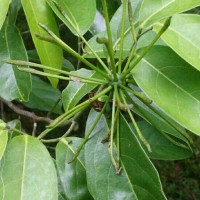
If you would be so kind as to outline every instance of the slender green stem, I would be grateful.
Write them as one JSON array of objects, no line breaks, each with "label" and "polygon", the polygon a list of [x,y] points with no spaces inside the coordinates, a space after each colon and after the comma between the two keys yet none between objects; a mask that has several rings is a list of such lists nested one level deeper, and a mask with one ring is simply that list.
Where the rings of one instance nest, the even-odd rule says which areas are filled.
[{"label": "slender green stem", "polygon": [[92,126],[86,135],[84,139],[81,143],[73,157],[73,158],[70,162],[70,163],[72,162],[77,158],[83,147],[88,140],[88,139],[92,133],[97,124],[105,110],[107,105],[108,105],[109,100],[111,96],[111,93],[110,93],[107,100],[106,101],[103,107],[97,117],[94,121]]},{"label": "slender green stem", "polygon": [[[41,27],[42,28],[54,39],[56,43],[69,53],[78,59],[92,69],[98,72],[107,78],[110,79],[110,78],[107,73],[106,73],[95,66],[80,55],[65,43],[59,38],[50,30],[44,25],[43,24],[39,24]],[[80,38],[85,42],[88,42],[83,38],[80,34]]]},{"label": "slender green stem", "polygon": [[121,73],[122,62],[123,54],[124,38],[125,24],[126,10],[127,4],[127,0],[123,0],[122,5],[123,6],[122,13],[121,25],[121,29],[120,38],[121,38],[120,43],[120,50],[118,64],[118,73]]},{"label": "slender green stem", "polygon": [[[117,136],[116,134],[117,139],[116,137],[117,142],[116,147],[117,145],[117,157],[118,167],[120,164],[119,165],[120,161],[120,126],[119,117],[117,117],[116,126]],[[119,109],[120,111],[119,107],[117,107],[117,111],[116,111],[118,114],[119,116]]]},{"label": "slender green stem", "polygon": [[17,129],[7,126],[6,128],[10,129],[8,130],[10,131],[14,131],[22,135],[26,135],[28,134]]},{"label": "slender green stem", "polygon": [[98,94],[91,98],[87,100],[82,103],[81,103],[68,111],[57,118],[48,126],[47,125],[47,129],[41,133],[38,137],[38,139],[40,139],[44,137],[52,130],[61,124],[65,121],[70,118],[74,115],[87,107],[93,102],[103,95],[110,91],[112,87],[110,86],[108,87]]},{"label": "slender green stem", "polygon": [[114,82],[115,81],[118,79],[117,76],[115,64],[114,57],[113,43],[111,30],[110,27],[109,18],[107,6],[106,0],[102,0],[102,3],[104,14],[106,24],[106,28],[108,39],[108,50],[110,58],[111,66],[114,78]]},{"label": "slender green stem", "polygon": [[125,86],[121,84],[120,83],[120,87],[128,92],[132,93],[133,94],[139,98],[141,100],[143,101],[141,102],[146,102],[144,103],[148,104],[152,103],[152,100],[151,100],[139,92],[132,90],[132,89]]},{"label": "slender green stem", "polygon": [[55,72],[70,76],[80,78],[86,80],[102,83],[106,84],[107,82],[108,81],[99,79],[95,78],[87,77],[71,72],[69,72],[62,70],[61,70],[47,66],[35,63],[25,61],[17,60],[5,60],[2,62],[10,63],[8,64],[13,64],[17,66],[31,66],[37,68],[44,69]]},{"label": "slender green stem", "polygon": [[111,126],[110,135],[110,149],[111,159],[112,163],[115,168],[116,171],[118,171],[119,166],[118,166],[116,161],[114,157],[114,148],[113,150],[114,144],[114,138],[115,124],[116,104],[116,95],[114,91],[113,95],[113,99],[112,112]]},{"label": "slender green stem", "polygon": [[128,70],[124,71],[121,77],[122,79],[123,80],[128,74],[130,75],[132,74],[129,74],[137,64],[142,60],[142,59],[149,51],[161,36],[167,29],[169,27],[171,19],[171,17],[167,19],[164,24],[160,31],[158,33],[153,40],[142,52],[138,58],[131,63],[130,62],[130,66]]},{"label": "slender green stem", "polygon": [[135,43],[136,43],[137,39],[137,36],[136,35],[134,23],[133,16],[132,8],[130,0],[128,0],[128,13],[129,21],[131,29],[132,36]]},{"label": "slender green stem", "polygon": [[[153,152],[151,150],[151,148],[149,144],[146,139],[145,139],[138,126],[132,114],[130,109],[127,110],[130,118],[135,128],[139,138],[141,141],[147,148],[149,152]],[[128,105],[127,104],[127,103],[124,95],[122,91],[120,89],[120,93],[122,98],[124,102],[124,104]]]},{"label": "slender green stem", "polygon": [[45,140],[46,139],[42,139],[40,140],[44,143],[53,143],[58,142],[62,139],[70,134],[73,130],[76,124],[76,123],[77,122],[73,121],[70,126],[66,133],[62,136],[58,138]]},{"label": "slender green stem", "polygon": [[48,77],[57,78],[61,80],[66,80],[71,81],[84,83],[97,84],[104,84],[106,83],[94,82],[96,81],[87,80],[83,79],[83,80],[79,78],[80,79],[70,77],[66,77],[58,75],[48,73],[33,69],[34,68],[30,68],[18,67],[19,70],[30,73],[39,75]]}]

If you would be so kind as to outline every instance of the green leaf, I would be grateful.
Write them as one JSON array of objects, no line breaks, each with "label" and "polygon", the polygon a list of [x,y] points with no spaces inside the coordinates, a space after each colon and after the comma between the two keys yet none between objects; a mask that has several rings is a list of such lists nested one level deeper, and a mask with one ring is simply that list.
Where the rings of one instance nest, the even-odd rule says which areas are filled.
[{"label": "green leaf", "polygon": [[[198,32],[199,34],[200,28],[200,16],[198,15],[186,14],[180,14],[182,15],[177,15],[173,17],[170,25],[166,31],[162,36],[162,38],[167,44],[169,46],[186,61],[199,70],[200,70],[200,63],[198,57],[199,59],[200,51],[200,38]],[[157,31],[161,28],[162,24],[161,23],[154,25],[154,29]]]},{"label": "green leaf", "polygon": [[[55,13],[65,24],[72,32],[73,34],[77,35],[76,29],[82,35],[86,33],[92,24],[93,21],[95,17],[96,11],[96,1],[92,0],[75,0],[77,1],[71,0],[64,0],[66,1],[61,0],[57,0],[55,1],[57,5],[57,7],[53,2],[53,0],[47,0],[48,3]],[[61,9],[63,10],[58,10]]]},{"label": "green leaf", "polygon": [[0,31],[4,22],[9,8],[10,0],[0,0],[0,6],[1,10],[0,17]]},{"label": "green leaf", "polygon": [[[57,89],[53,89],[50,85],[43,81],[39,78],[35,76],[32,76],[32,92],[31,90],[29,101],[24,103],[24,105],[28,107],[45,111],[50,111],[59,99],[61,96],[61,92]],[[55,113],[61,114],[62,112],[61,108],[62,104],[63,103],[59,102],[53,111]]]},{"label": "green leaf", "polygon": [[127,176],[139,200],[140,199],[149,200],[149,199],[153,200],[157,200],[166,199],[164,195],[159,177],[158,173],[141,146],[139,142],[131,128],[124,117],[120,114],[120,148],[121,162],[124,172]]},{"label": "green leaf", "polygon": [[15,24],[16,22],[17,17],[18,13],[22,6],[21,4],[21,0],[13,0],[15,1],[11,1],[9,13],[9,23]]},{"label": "green leaf", "polygon": [[162,110],[170,116],[176,121],[184,127],[195,133],[199,135],[200,133],[200,124],[198,121],[200,114],[200,76],[200,72],[196,70],[183,60],[168,47],[156,46],[149,53],[133,70],[133,76],[140,87]]},{"label": "green leaf", "polygon": [[[47,41],[42,41],[35,36],[35,33],[39,34],[43,36],[50,36],[46,32],[39,27],[38,23],[41,23],[45,25],[57,35],[59,35],[58,30],[58,28],[53,14],[50,8],[46,2],[45,0],[21,0],[22,4],[30,30],[33,40],[42,64],[45,65],[50,66],[54,68],[61,69],[62,63],[62,49],[58,46],[54,44],[46,42]],[[53,87],[56,88],[58,81],[58,79],[48,77]],[[44,70],[49,73],[53,73],[52,71]]]},{"label": "green leaf", "polygon": [[[141,121],[137,123],[144,137],[147,141],[151,147],[152,152],[149,152],[144,144],[142,142],[141,144],[146,153],[151,159],[168,160],[175,160],[184,159],[190,157],[192,154],[191,150],[180,147],[176,145],[171,142],[161,133],[148,123],[144,121]],[[133,126],[134,125],[131,125],[131,129]],[[134,131],[135,131],[134,127],[133,130]],[[140,142],[139,138],[138,139]]]},{"label": "green leaf", "polygon": [[[62,100],[65,111],[66,111],[74,107],[85,95],[97,86],[96,84],[86,83],[82,83],[78,81],[71,81],[65,89],[63,90],[62,95]],[[90,78],[101,78],[103,77],[99,75],[99,73],[89,70],[83,68],[79,70],[78,70],[75,72],[74,73]]]},{"label": "green leaf", "polygon": [[[137,200],[139,199],[150,200],[148,199],[155,200],[165,199],[162,193],[162,191],[157,173],[147,156],[144,152],[129,126],[121,116],[120,121],[120,143],[121,155],[122,167],[123,167],[122,171],[119,176],[115,174],[115,170],[111,162],[109,151],[109,143],[102,143],[102,141],[109,132],[109,129],[106,123],[106,120],[104,116],[102,116],[99,121],[90,138],[85,146],[85,160],[86,170],[88,185],[88,189],[95,199],[100,200],[113,200],[120,199]],[[86,134],[92,125],[98,114],[97,112],[93,111],[89,114],[86,126]]]},{"label": "green leaf", "polygon": [[57,200],[58,198],[57,180],[56,171],[54,164],[48,152],[43,144],[38,140],[30,136],[17,136],[10,141],[6,149],[0,171],[1,176],[0,187],[0,199],[13,200],[13,199],[18,200],[26,199],[37,200]]},{"label": "green leaf", "polygon": [[140,11],[140,22],[142,27],[147,27],[158,21],[159,21],[164,18],[174,15],[178,13],[185,12],[183,11],[189,10],[200,5],[200,0],[191,1],[185,0],[156,0],[158,1],[152,0],[143,0],[143,2]]},{"label": "green leaf", "polygon": [[68,137],[70,138],[63,139],[57,144],[56,151],[56,161],[58,172],[63,190],[64,193],[67,198],[67,199],[72,200],[70,199],[77,200],[83,200],[88,199],[86,200],[92,199],[92,198],[87,188],[86,175],[84,163],[84,154],[82,150],[78,157],[78,158],[72,162],[73,163],[68,164],[69,161],[71,161],[82,140],[81,138],[72,137]]},{"label": "green leaf", "polygon": [[25,48],[20,34],[18,30],[14,25],[11,26],[7,25],[4,30],[0,32],[0,50],[1,48],[0,54],[0,96],[6,100],[10,101],[15,99],[19,99],[21,101],[26,101],[28,100],[31,89],[31,78],[29,73],[19,71],[16,66],[5,63],[1,61],[2,60],[6,59],[21,60],[27,60],[27,56]]},{"label": "green leaf", "polygon": [[0,130],[0,162],[3,156],[7,145],[8,137],[8,131],[6,130]]}]

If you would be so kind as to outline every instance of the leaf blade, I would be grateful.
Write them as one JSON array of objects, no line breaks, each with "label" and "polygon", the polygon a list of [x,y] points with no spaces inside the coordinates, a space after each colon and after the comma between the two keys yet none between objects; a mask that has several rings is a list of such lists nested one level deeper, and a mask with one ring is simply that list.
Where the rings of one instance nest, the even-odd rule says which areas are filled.
[{"label": "leaf blade", "polygon": [[54,200],[58,199],[57,182],[56,171],[54,165],[50,156],[46,149],[40,141],[30,136],[18,136],[10,141],[5,153],[2,165],[0,171],[1,175],[0,190],[0,195],[4,195],[4,198],[10,200],[14,199],[19,200],[27,199],[40,200],[45,199],[50,200]]},{"label": "leaf blade", "polygon": [[[197,58],[199,57],[200,53],[200,39],[198,35],[198,33],[200,29],[200,18],[198,15],[186,14],[181,14],[173,17],[170,25],[166,31],[161,37],[167,44],[170,47],[185,60],[197,69],[200,70],[200,66],[199,62]],[[159,30],[157,29],[161,27],[161,23],[155,25],[154,30],[158,31]]]},{"label": "leaf blade", "polygon": [[[35,33],[39,34],[43,36],[50,36],[45,31],[40,28],[38,24],[41,23],[45,25],[51,30],[58,36],[59,34],[57,25],[55,19],[51,10],[45,0],[38,1],[36,0],[22,0],[22,7],[23,7],[30,30],[33,40],[42,64],[58,69],[61,69],[62,63],[62,49],[54,44],[43,41],[42,41],[35,36]],[[53,87],[56,88],[56,87],[58,83],[58,79],[48,77]],[[45,70],[46,72],[51,73],[53,72],[51,71]]]},{"label": "leaf blade", "polygon": [[[0,94],[3,99],[10,101],[15,99],[19,99],[21,101],[26,101],[28,100],[31,89],[31,79],[30,74],[23,72],[19,71],[16,67],[16,66],[5,63],[1,61],[0,62]],[[20,34],[17,28],[13,25],[11,25],[6,26],[4,31],[0,32],[0,56],[1,60],[9,59],[20,60],[27,60],[27,56],[25,48]],[[26,82],[26,84],[23,83]]]},{"label": "leaf blade", "polygon": [[[170,116],[176,121],[184,127],[190,130],[198,135],[200,134],[200,125],[198,121],[200,114],[199,110],[200,106],[199,90],[200,80],[199,72],[196,70],[183,60],[170,49],[167,47],[158,46],[153,48],[147,56],[134,68],[133,72],[133,76],[138,84],[147,95],[166,113]],[[140,78],[142,74],[143,78]]]},{"label": "leaf blade", "polygon": [[0,19],[0,31],[2,27],[5,20],[6,16],[7,13],[9,8],[10,0],[0,0],[0,6],[1,10]]}]

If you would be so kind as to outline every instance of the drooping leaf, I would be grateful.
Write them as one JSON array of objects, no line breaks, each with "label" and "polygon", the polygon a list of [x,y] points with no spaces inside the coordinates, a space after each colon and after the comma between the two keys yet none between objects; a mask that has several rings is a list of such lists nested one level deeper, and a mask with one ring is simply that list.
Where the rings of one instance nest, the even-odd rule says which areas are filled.
[{"label": "drooping leaf", "polygon": [[[31,90],[31,78],[29,74],[24,72],[19,71],[16,66],[5,63],[1,61],[0,62],[0,96],[6,100],[10,101],[15,99],[19,99],[21,101],[27,101],[29,97],[29,94]],[[25,48],[20,34],[18,30],[14,25],[11,26],[7,25],[4,30],[0,32],[0,59],[3,60],[7,59],[20,60],[27,60],[27,56]]]},{"label": "drooping leaf", "polygon": [[83,200],[87,199],[88,200],[93,199],[88,191],[87,187],[86,176],[84,161],[84,156],[83,149],[80,153],[77,159],[72,162],[73,163],[67,163],[72,160],[73,156],[80,144],[82,140],[81,138],[70,137],[68,138],[63,139],[57,144],[56,151],[56,161],[58,172],[63,190],[65,196],[70,200]]},{"label": "drooping leaf", "polygon": [[[62,95],[62,100],[65,111],[71,109],[69,108],[73,108],[85,95],[97,86],[96,84],[86,83],[82,83],[78,81],[71,81],[65,89],[63,90]],[[81,69],[76,71],[75,73],[89,78],[89,77],[94,78],[101,78],[103,77],[99,75],[99,73],[89,70],[83,68]]]},{"label": "drooping leaf", "polygon": [[65,24],[72,32],[73,34],[77,35],[77,29],[80,34],[85,34],[92,24],[93,21],[96,13],[96,1],[92,0],[75,0],[77,1],[71,0],[64,0],[66,1],[60,0],[56,0],[55,3],[51,0],[47,0],[48,3],[55,13]]},{"label": "drooping leaf", "polygon": [[8,131],[6,130],[0,130],[0,162],[3,156],[7,145],[8,137]]},{"label": "drooping leaf", "polygon": [[[170,25],[166,32],[162,35],[162,39],[177,53],[185,60],[193,66],[199,70],[200,70],[200,64],[199,60],[200,50],[200,39],[199,35],[200,27],[200,17],[199,15],[185,14],[181,14],[173,17]],[[162,24],[161,23],[154,25],[154,29],[157,31],[161,28]]]},{"label": "drooping leaf", "polygon": [[200,0],[191,1],[185,0],[156,0],[158,1],[152,0],[144,0],[141,7],[140,12],[140,22],[142,27],[147,27],[158,21],[159,21],[162,19],[178,13],[185,12],[183,11],[189,10],[200,5]]},{"label": "drooping leaf", "polygon": [[[42,23],[46,26],[57,35],[59,35],[58,30],[58,28],[53,14],[50,7],[48,5],[45,0],[23,0],[21,1],[22,3],[23,9],[25,13],[33,40],[42,64],[53,67],[54,68],[61,69],[62,63],[62,49],[56,45],[45,41],[42,41],[35,36],[35,33],[39,34],[43,36],[48,36],[48,34],[43,30],[39,27],[38,23]],[[56,88],[58,81],[58,79],[53,78],[49,78],[50,81],[53,87]],[[52,71],[44,70],[49,73],[53,73]]]},{"label": "drooping leaf", "polygon": [[[157,173],[144,151],[135,137],[134,134],[124,119],[120,119],[120,144],[122,164],[123,169],[120,175],[115,175],[115,170],[111,162],[109,151],[109,143],[102,143],[102,141],[109,132],[109,129],[106,123],[106,119],[103,115],[93,132],[90,138],[85,146],[85,161],[88,185],[88,189],[95,199],[102,200],[106,200],[127,199],[131,200],[142,199],[146,200],[150,199],[154,200],[165,199],[162,193],[162,191]],[[98,114],[97,112],[92,111],[89,115],[86,126],[86,133],[91,127]],[[152,193],[151,195],[148,193]]]},{"label": "drooping leaf", "polygon": [[158,173],[141,146],[139,142],[131,128],[124,117],[120,114],[120,151],[122,167],[123,167],[124,173],[126,173],[127,177],[131,184],[138,198],[138,199],[142,199],[146,200],[150,199],[153,200],[157,200],[166,199],[164,194],[162,188]]},{"label": "drooping leaf", "polygon": [[[166,138],[162,134],[162,133],[157,130],[152,126],[148,123],[144,121],[142,121],[137,123],[143,135],[151,147],[152,152],[149,152],[144,144],[141,141],[141,144],[146,153],[151,159],[168,160],[175,160],[184,159],[190,157],[192,154],[191,150],[188,147],[188,149],[180,147],[176,145],[171,142]],[[135,133],[135,129],[133,127],[133,129]],[[133,126],[132,124],[131,129]]]},{"label": "drooping leaf", "polygon": [[200,111],[200,72],[195,69],[183,60],[168,47],[156,46],[142,60],[133,70],[133,76],[136,81],[142,90],[166,113],[170,116],[176,121],[184,127],[195,133],[199,135],[200,133],[200,125],[199,121]]},{"label": "drooping leaf", "polygon": [[0,0],[0,6],[1,10],[0,17],[0,31],[1,29],[7,14],[9,8],[10,0]]},{"label": "drooping leaf", "polygon": [[58,198],[57,180],[55,167],[49,154],[44,145],[38,140],[30,136],[17,136],[10,141],[6,149],[0,171],[1,180],[0,181],[0,198],[2,199],[11,200],[15,199],[16,200],[28,199],[35,200],[57,200]]},{"label": "drooping leaf", "polygon": [[[54,106],[61,96],[61,92],[57,89],[53,89],[50,85],[43,81],[39,78],[35,76],[32,76],[32,92],[31,90],[29,101],[24,103],[24,105],[28,107],[45,111],[50,111]],[[62,104],[60,101],[55,108],[53,110],[54,113],[58,113],[59,115],[62,111],[61,108]]]}]

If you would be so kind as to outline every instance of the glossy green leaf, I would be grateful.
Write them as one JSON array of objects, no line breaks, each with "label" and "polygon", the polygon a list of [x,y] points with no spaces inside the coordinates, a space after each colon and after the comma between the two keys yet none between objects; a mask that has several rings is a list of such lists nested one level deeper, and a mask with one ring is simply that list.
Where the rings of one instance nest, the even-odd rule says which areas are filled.
[{"label": "glossy green leaf", "polygon": [[8,137],[8,131],[6,130],[0,130],[0,162],[3,156],[7,145]]},{"label": "glossy green leaf", "polygon": [[[199,35],[200,29],[200,16],[198,15],[186,14],[180,14],[182,15],[177,15],[173,17],[170,25],[166,32],[162,35],[162,38],[167,44],[169,46],[185,60],[193,66],[199,70],[200,70],[200,64],[199,60],[200,50],[200,39]],[[157,31],[161,28],[162,24],[161,23],[154,25],[154,29]]]},{"label": "glossy green leaf", "polygon": [[58,198],[57,180],[56,171],[54,164],[45,146],[38,140],[30,136],[17,136],[10,141],[6,149],[0,171],[1,180],[0,181],[0,199],[13,200],[13,199],[18,200],[28,199],[35,200],[57,200]]},{"label": "glossy green leaf", "polygon": [[0,7],[1,11],[0,16],[0,31],[1,29],[7,14],[9,8],[10,0],[0,0]]},{"label": "glossy green leaf", "polygon": [[0,96],[5,99],[9,101],[16,99],[18,99],[21,101],[26,101],[28,100],[31,89],[31,78],[29,73],[19,71],[16,66],[5,63],[1,61],[2,60],[6,59],[21,60],[27,60],[27,56],[25,48],[20,34],[18,30],[15,26],[8,26],[10,25],[6,26],[4,30],[0,32],[0,50],[1,48],[0,54]]},{"label": "glossy green leaf", "polygon": [[[45,111],[50,111],[54,106],[61,96],[61,92],[57,89],[53,89],[50,85],[43,81],[39,78],[35,76],[32,76],[32,92],[31,90],[29,101],[24,103],[24,105],[28,107]],[[63,103],[59,102],[53,111],[54,113],[58,113],[58,114],[62,113],[61,107]]]},{"label": "glossy green leaf", "polygon": [[[74,107],[85,95],[97,86],[96,84],[86,83],[82,83],[78,81],[71,81],[65,89],[63,90],[62,95],[62,100],[65,111],[66,111]],[[98,75],[100,74],[93,71],[82,68],[82,69],[79,70],[75,72],[78,74],[86,77],[97,78],[102,78],[102,76]]]},{"label": "glossy green leaf", "polygon": [[135,133],[134,133],[129,125],[125,119],[121,114],[120,116],[120,149],[121,161],[124,172],[127,176],[139,200],[142,199],[147,200],[151,199],[152,200],[157,200],[166,199],[164,195],[159,177],[159,176],[154,166],[144,151],[135,135],[137,134]]},{"label": "glossy green leaf", "polygon": [[143,0],[143,2],[140,11],[140,22],[142,27],[147,27],[158,21],[159,21],[162,19],[178,13],[185,12],[183,11],[189,10],[200,5],[200,0],[188,1],[190,0],[156,0],[158,1],[152,0]]},{"label": "glossy green leaf", "polygon": [[[42,41],[35,36],[35,33],[39,34],[43,36],[49,36],[46,32],[39,27],[38,23],[41,23],[45,25],[57,35],[59,35],[58,30],[58,28],[53,14],[50,7],[48,5],[45,0],[21,0],[22,4],[30,30],[33,40],[42,64],[45,65],[50,66],[54,68],[61,69],[62,63],[62,49],[58,46],[54,44],[46,42],[47,41]],[[53,78],[49,78],[50,81],[53,87],[56,88],[58,81],[58,79]],[[44,70],[49,73],[53,73],[52,71]]]},{"label": "glossy green leaf", "polygon": [[[102,141],[109,132],[109,129],[106,123],[106,120],[104,116],[102,116],[99,122],[92,133],[92,134],[85,146],[85,161],[88,185],[89,190],[95,199],[100,200],[111,200],[122,199],[137,200],[141,199],[148,200],[155,200],[165,199],[162,193],[162,191],[157,173],[144,151],[135,137],[134,134],[124,119],[120,118],[120,143],[122,167],[123,167],[122,171],[119,176],[115,174],[115,170],[111,162],[109,151],[109,143],[102,143]],[[86,134],[88,130],[89,130],[98,114],[97,112],[93,111],[89,114],[86,126]]]},{"label": "glossy green leaf", "polygon": [[134,68],[133,72],[133,76],[140,87],[161,109],[184,127],[195,133],[199,135],[200,133],[200,125],[199,121],[200,111],[200,72],[195,69],[183,60],[168,47],[157,46],[153,48],[145,58]]},{"label": "glossy green leaf", "polygon": [[96,11],[96,1],[92,0],[75,0],[77,1],[71,0],[64,0],[66,1],[61,0],[57,0],[55,1],[57,5],[57,7],[53,2],[53,0],[47,0],[47,1],[55,13],[76,36],[77,34],[77,30],[76,32],[77,29],[79,33],[83,35],[86,31],[87,32],[91,25],[95,17]]},{"label": "glossy green leaf", "polygon": [[83,200],[87,199],[88,200],[93,199],[87,189],[86,175],[84,163],[84,151],[82,150],[77,159],[72,162],[72,163],[68,164],[68,162],[72,160],[73,156],[80,144],[82,140],[81,138],[69,137],[70,138],[63,139],[57,144],[56,151],[56,161],[58,172],[63,190],[65,196],[70,200]]},{"label": "glossy green leaf", "polygon": [[[161,133],[148,123],[144,121],[141,121],[137,123],[143,135],[151,147],[152,152],[149,152],[144,144],[142,142],[141,144],[146,153],[151,159],[168,160],[175,160],[184,159],[190,157],[192,154],[191,150],[180,147],[174,144],[167,139]],[[135,129],[133,127],[133,129],[135,133]],[[132,124],[131,129],[133,126]]]}]

